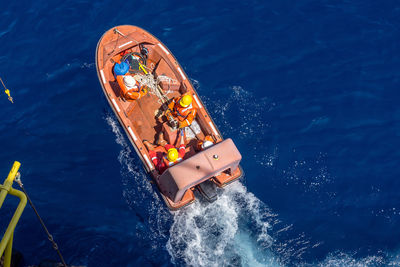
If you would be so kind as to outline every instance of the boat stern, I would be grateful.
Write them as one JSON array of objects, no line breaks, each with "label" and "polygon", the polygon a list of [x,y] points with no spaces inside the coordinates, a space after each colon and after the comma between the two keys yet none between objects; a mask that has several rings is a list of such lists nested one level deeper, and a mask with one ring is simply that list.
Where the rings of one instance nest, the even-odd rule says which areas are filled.
[{"label": "boat stern", "polygon": [[207,149],[202,151],[178,164],[167,169],[163,174],[158,177],[157,182],[161,192],[171,205],[174,203],[179,204],[187,195],[194,188],[198,185],[210,179],[216,183],[220,187],[226,184],[223,182],[217,182],[219,176],[227,177],[227,179],[221,181],[231,182],[240,177],[241,169],[240,171],[239,164],[242,156],[231,139],[227,139]]}]

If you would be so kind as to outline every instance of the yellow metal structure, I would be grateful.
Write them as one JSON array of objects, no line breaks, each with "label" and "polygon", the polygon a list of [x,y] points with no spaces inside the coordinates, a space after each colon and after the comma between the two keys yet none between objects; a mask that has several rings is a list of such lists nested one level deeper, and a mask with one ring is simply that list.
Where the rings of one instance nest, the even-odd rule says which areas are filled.
[{"label": "yellow metal structure", "polygon": [[19,220],[26,205],[27,201],[26,195],[22,192],[18,190],[12,188],[13,182],[19,174],[18,170],[19,170],[21,164],[19,162],[15,161],[11,170],[8,176],[2,186],[0,183],[0,210],[2,206],[5,199],[8,194],[18,197],[20,201],[12,218],[10,222],[0,243],[0,258],[4,253],[4,266],[9,267],[11,264],[11,260],[13,237],[14,231],[17,224]]},{"label": "yellow metal structure", "polygon": [[139,61],[139,67],[145,74],[149,74],[148,73],[142,64],[141,65]]}]

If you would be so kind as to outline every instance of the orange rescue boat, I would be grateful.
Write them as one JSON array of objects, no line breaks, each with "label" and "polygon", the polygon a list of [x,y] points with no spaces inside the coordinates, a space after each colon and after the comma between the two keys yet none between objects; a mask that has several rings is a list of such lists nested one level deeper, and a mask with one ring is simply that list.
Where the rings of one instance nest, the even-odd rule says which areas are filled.
[{"label": "orange rescue boat", "polygon": [[[104,93],[110,105],[148,173],[151,175],[169,209],[174,210],[181,208],[191,203],[195,200],[194,190],[198,190],[208,201],[216,200],[215,188],[223,187],[241,177],[243,172],[240,166],[241,155],[231,139],[224,140],[197,93],[182,68],[167,47],[151,34],[139,27],[128,25],[121,25],[113,28],[104,33],[98,43],[96,51],[96,65],[98,77]],[[193,100],[192,104],[197,111],[195,119],[190,126],[184,128],[186,153],[182,161],[170,167],[160,174],[150,157],[148,148],[144,144],[145,140],[154,143],[160,133],[163,133],[164,139],[171,144],[176,144],[180,131],[164,114],[172,99],[188,93],[192,95]],[[127,99],[117,80],[115,65],[122,62],[128,64],[129,69],[128,74],[148,90],[136,100]],[[207,137],[212,139],[214,145],[201,150],[198,145],[199,140],[203,140]]]}]

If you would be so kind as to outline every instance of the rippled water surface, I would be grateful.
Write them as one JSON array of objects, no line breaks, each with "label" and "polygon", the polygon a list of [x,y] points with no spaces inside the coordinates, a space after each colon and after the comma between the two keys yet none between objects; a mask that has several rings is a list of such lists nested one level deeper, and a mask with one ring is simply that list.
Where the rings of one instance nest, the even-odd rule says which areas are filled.
[{"label": "rippled water surface", "polygon": [[[38,1],[2,2],[0,13],[0,73],[16,102],[10,105],[5,94],[0,94],[0,172],[5,178],[14,160],[21,161],[22,181],[57,242],[67,262],[76,265],[100,266],[400,266],[400,174],[400,111],[399,107],[400,69],[400,3],[396,1],[200,1]],[[181,211],[169,213],[103,96],[94,65],[96,42],[107,29],[120,24],[137,25],[151,32],[170,48],[192,81],[224,136],[232,138],[242,153],[245,178],[218,192],[218,200],[211,205],[200,201]],[[24,254],[26,265],[38,264],[44,258],[57,258],[30,208],[26,208],[16,231],[13,245]],[[4,229],[16,203],[10,200],[0,211],[0,226]]]}]

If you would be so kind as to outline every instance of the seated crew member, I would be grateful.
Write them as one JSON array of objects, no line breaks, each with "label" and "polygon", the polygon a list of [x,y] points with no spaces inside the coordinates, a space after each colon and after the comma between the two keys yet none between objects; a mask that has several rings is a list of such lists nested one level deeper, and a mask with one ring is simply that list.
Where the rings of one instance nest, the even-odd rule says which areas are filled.
[{"label": "seated crew member", "polygon": [[192,105],[192,96],[189,92],[179,97],[174,98],[168,106],[168,111],[167,109],[166,116],[168,117],[170,113],[172,116],[178,120],[179,124],[179,128],[187,127],[187,126],[191,125],[193,121],[195,118],[197,111]]},{"label": "seated crew member", "polygon": [[134,100],[139,99],[145,95],[147,94],[147,90],[145,86],[141,86],[139,82],[135,80],[135,78],[130,75],[118,75],[117,77],[117,81],[122,91],[122,96],[127,100]]},{"label": "seated crew member", "polygon": [[201,151],[213,145],[214,143],[214,142],[213,138],[209,135],[205,136],[204,140],[198,140],[196,149],[197,151]]},{"label": "seated crew member", "polygon": [[[181,161],[185,155],[186,151],[185,150],[184,137],[181,133],[178,149],[172,145],[168,144],[166,140],[164,140],[163,133],[161,132],[158,139],[157,144],[160,145],[156,147],[149,142],[145,140],[146,141],[142,141],[149,151],[149,155],[157,170],[161,174],[168,168]],[[163,150],[161,151],[155,151],[156,148],[163,148],[157,150]]]}]

